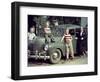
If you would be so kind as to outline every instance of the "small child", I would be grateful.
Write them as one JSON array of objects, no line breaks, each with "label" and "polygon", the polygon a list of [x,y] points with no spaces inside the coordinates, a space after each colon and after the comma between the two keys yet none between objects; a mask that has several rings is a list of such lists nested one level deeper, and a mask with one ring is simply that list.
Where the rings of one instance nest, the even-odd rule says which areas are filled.
[{"label": "small child", "polygon": [[45,38],[45,42],[48,43],[49,43],[49,39],[52,41],[50,42],[55,42],[50,28],[49,25],[49,21],[46,22],[46,27],[44,27]]},{"label": "small child", "polygon": [[30,32],[28,32],[28,49],[31,50],[33,49],[33,44],[36,39],[36,36],[34,32],[35,32],[35,27],[33,25],[30,29]]},{"label": "small child", "polygon": [[30,29],[30,32],[28,32],[28,39],[29,41],[33,41],[36,37],[35,32],[34,34],[35,30],[35,27],[33,25]]}]

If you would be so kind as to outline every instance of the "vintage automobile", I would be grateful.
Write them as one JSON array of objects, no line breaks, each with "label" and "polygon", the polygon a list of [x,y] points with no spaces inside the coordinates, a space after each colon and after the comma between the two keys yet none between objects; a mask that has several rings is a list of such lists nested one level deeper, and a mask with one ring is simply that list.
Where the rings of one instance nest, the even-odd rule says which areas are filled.
[{"label": "vintage automobile", "polygon": [[43,32],[43,28],[38,28],[36,33],[37,37],[33,42],[32,46],[29,50],[28,48],[28,58],[33,58],[37,60],[39,59],[43,59],[45,60],[49,59],[51,63],[56,64],[54,63],[58,63],[61,59],[61,58],[65,57],[65,49],[64,42],[61,42],[61,39],[64,33],[64,30],[67,28],[69,28],[69,30],[73,38],[73,42],[74,52],[76,55],[76,43],[75,34],[76,34],[79,29],[80,31],[80,26],[76,25],[68,24],[64,25],[60,25],[55,27],[51,27],[52,32],[55,42],[51,43],[53,42],[49,42],[49,44],[47,44],[46,45],[44,36]]}]

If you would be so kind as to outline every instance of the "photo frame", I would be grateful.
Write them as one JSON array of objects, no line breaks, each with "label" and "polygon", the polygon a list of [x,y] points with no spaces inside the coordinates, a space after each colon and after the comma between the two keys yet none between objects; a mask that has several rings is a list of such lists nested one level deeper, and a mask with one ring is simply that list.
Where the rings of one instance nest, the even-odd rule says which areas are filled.
[{"label": "photo frame", "polygon": [[[97,50],[97,22],[98,24],[97,17],[97,7],[92,6],[88,6],[68,5],[54,4],[44,3],[40,3],[22,2],[12,2],[11,7],[12,12],[11,13],[11,38],[11,78],[15,80],[35,79],[48,78],[70,77],[76,76],[80,76],[97,75]],[[87,50],[88,54],[86,56],[82,56],[80,57],[75,55],[75,59],[71,54],[72,58],[69,60],[67,60],[65,61],[66,53],[64,53],[66,51],[58,52],[59,48],[57,47],[58,50],[55,50],[55,47],[51,48],[48,50],[48,47],[52,47],[52,45],[51,44],[47,45],[42,45],[41,50],[43,46],[44,51],[48,51],[47,52],[45,57],[44,54],[45,52],[42,53],[42,52],[39,51],[40,47],[36,45],[39,45],[43,40],[45,43],[44,39],[48,39],[41,36],[44,35],[43,28],[41,28],[49,25],[50,23],[50,28],[54,30],[52,31],[54,39],[55,39],[55,43],[51,43],[57,45],[61,45],[58,43],[56,43],[56,39],[58,42],[58,38],[57,40],[56,37],[61,38],[63,35],[66,27],[70,29],[69,32],[73,37],[74,33],[76,36],[78,31],[75,31],[79,28],[83,27],[89,30],[84,31],[87,32]],[[34,26],[35,28],[35,36],[39,37],[39,40],[43,38],[40,42],[40,43],[36,43],[40,41],[36,41],[35,45],[32,44],[32,48],[34,46],[34,49],[36,49],[35,53],[37,53],[34,55],[29,55],[30,52],[28,48],[29,41],[27,39],[28,35],[27,35],[30,30],[33,31],[34,29],[29,28]],[[62,57],[61,53],[62,54],[63,52],[65,55],[62,61],[66,62],[63,64],[61,62],[58,64],[57,64],[61,59]],[[49,64],[48,65],[48,61],[44,64],[44,60],[48,60],[48,59],[52,62]],[[59,47],[63,50],[67,49],[63,46],[64,47]],[[56,27],[60,29],[61,30],[56,30],[53,28]],[[34,61],[28,58],[35,58],[35,60]],[[39,60],[40,58],[42,59],[42,55],[43,55],[43,60],[41,60]],[[59,58],[54,60],[55,56]],[[52,51],[56,52],[56,53],[51,53]],[[50,50],[50,55],[47,55],[48,54]],[[74,38],[73,41],[75,42]],[[52,55],[51,54],[54,54],[54,55],[50,56]],[[75,47],[74,47],[75,49],[77,48]],[[38,52],[38,55],[35,55],[37,54]],[[83,62],[80,61],[82,60]],[[49,20],[49,24],[48,22]],[[33,50],[32,53],[33,54]],[[31,64],[30,62],[31,60]],[[41,63],[42,61],[42,65]]]}]

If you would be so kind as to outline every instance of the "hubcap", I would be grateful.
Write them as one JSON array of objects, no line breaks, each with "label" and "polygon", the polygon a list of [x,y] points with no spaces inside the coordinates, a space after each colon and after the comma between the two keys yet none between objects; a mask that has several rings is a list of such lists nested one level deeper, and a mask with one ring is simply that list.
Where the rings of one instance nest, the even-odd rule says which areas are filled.
[{"label": "hubcap", "polygon": [[58,57],[58,53],[54,52],[56,53],[53,53],[53,58],[57,58]]}]

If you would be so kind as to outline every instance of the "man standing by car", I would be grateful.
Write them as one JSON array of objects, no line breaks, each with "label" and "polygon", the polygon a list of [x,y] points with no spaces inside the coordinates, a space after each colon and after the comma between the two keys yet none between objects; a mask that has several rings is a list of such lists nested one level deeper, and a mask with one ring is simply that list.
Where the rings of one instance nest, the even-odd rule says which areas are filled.
[{"label": "man standing by car", "polygon": [[[69,59],[69,54],[72,54],[71,55],[72,60],[74,58],[74,54],[72,42],[72,37],[70,33],[69,35],[69,29],[66,29],[66,31],[61,40],[62,41],[64,41],[66,54],[66,59]],[[70,52],[71,53],[69,53],[69,52]]]},{"label": "man standing by car", "polygon": [[[45,38],[45,42],[48,43],[51,41],[51,42],[55,42],[53,36],[51,32],[51,30],[49,26],[49,21],[46,22],[46,27],[44,28]],[[49,40],[50,40],[50,41],[49,42]]]},{"label": "man standing by car", "polygon": [[86,45],[88,44],[84,44],[85,39],[87,35],[86,34],[84,31],[83,27],[81,27],[80,30],[81,31],[77,33],[76,36],[77,41],[76,50],[79,56],[85,55],[84,51],[85,53],[85,45]]}]

